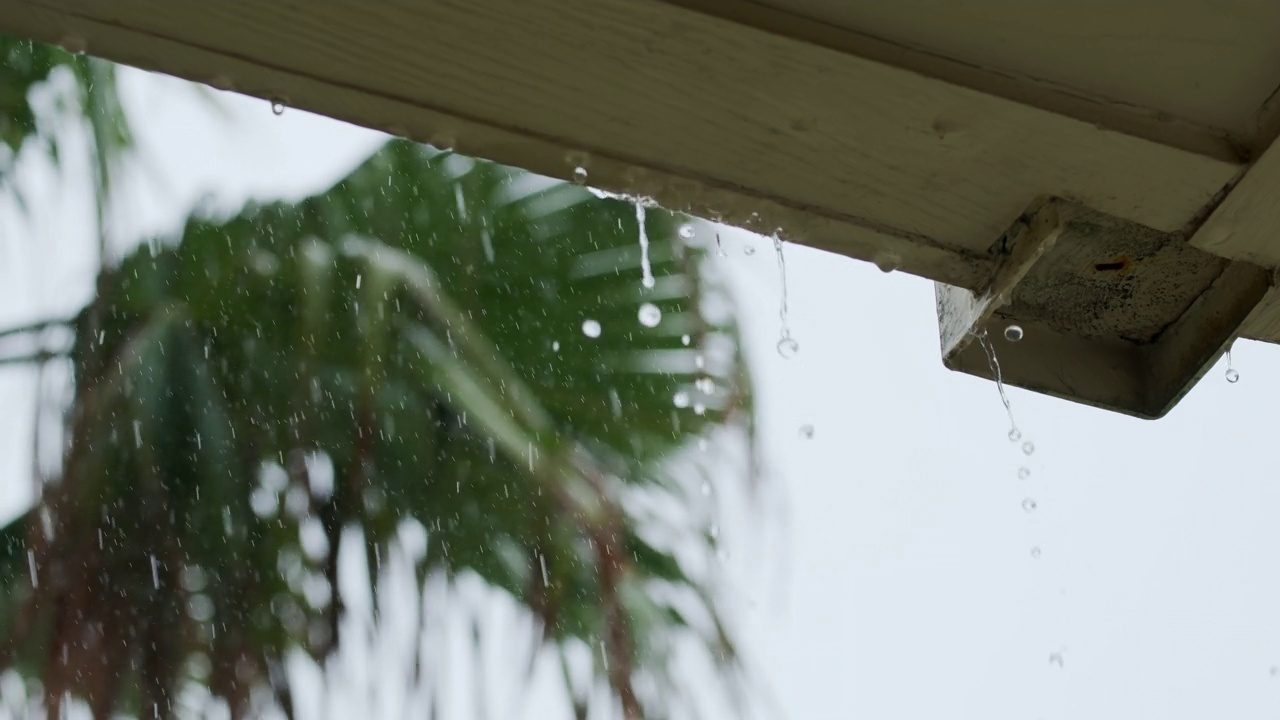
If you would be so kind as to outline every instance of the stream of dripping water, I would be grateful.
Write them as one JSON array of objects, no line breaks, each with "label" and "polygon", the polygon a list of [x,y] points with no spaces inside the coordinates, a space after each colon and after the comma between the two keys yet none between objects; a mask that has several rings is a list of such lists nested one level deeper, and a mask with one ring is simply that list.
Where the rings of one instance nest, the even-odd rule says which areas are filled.
[{"label": "stream of dripping water", "polygon": [[799,351],[799,343],[792,338],[789,323],[788,295],[787,276],[783,245],[779,232],[775,231],[772,236],[780,277],[781,291],[781,297],[779,310],[780,328],[780,338],[777,346],[779,354],[786,358],[792,357]]},{"label": "stream of dripping water", "polygon": [[1017,425],[1007,393],[1003,383],[1000,365],[993,346],[985,330],[974,335],[983,349],[996,384],[1001,401],[1006,411],[1010,423],[1009,440],[1015,442],[1020,439],[1022,434]]},{"label": "stream of dripping water", "polygon": [[[996,383],[1000,398],[1008,417],[1010,425],[1008,437],[1011,442],[1016,442],[1022,439],[1022,433],[1017,425],[1005,387],[999,362],[994,346],[988,334],[984,331],[973,335],[985,353],[991,373]],[[1048,663],[1050,668],[1063,669],[1065,665],[1064,655],[1067,648],[1061,645],[1048,653]],[[1039,509],[1039,504],[1033,497],[1028,495],[1022,501],[1021,506],[1024,513],[1035,514]],[[1017,479],[1023,482],[1033,481],[1031,468],[1025,464],[1018,468]],[[1023,455],[1029,457],[1034,454],[1036,447],[1030,439],[1022,442],[1020,448]],[[1022,341],[1022,329],[1017,326],[1009,326],[1018,330],[1012,333],[1006,330],[1005,339],[1011,342]],[[1033,544],[1028,555],[1035,561],[1040,561],[1044,553],[1039,544]],[[1049,618],[1050,632],[1058,632],[1051,628],[1061,623]]]},{"label": "stream of dripping water", "polygon": [[647,289],[655,286],[655,280],[652,272],[649,254],[649,239],[647,235],[646,218],[646,209],[644,203],[637,199],[635,206],[639,237],[639,243],[641,254],[642,285]]}]

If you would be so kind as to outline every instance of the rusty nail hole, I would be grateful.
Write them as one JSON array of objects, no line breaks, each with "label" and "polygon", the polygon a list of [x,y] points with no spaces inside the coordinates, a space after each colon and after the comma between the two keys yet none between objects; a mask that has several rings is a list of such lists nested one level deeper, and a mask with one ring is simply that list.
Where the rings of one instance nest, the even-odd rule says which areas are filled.
[{"label": "rusty nail hole", "polygon": [[1095,271],[1102,272],[1117,272],[1127,269],[1129,262],[1127,258],[1122,257],[1109,262],[1097,263],[1094,267]]}]

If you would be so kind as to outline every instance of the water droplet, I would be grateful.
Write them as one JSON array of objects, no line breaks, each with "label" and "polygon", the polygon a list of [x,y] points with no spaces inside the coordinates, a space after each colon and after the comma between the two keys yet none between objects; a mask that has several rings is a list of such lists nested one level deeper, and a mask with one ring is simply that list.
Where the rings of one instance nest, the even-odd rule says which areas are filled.
[{"label": "water droplet", "polygon": [[218,90],[225,91],[229,91],[233,90],[235,85],[233,80],[230,76],[223,74],[219,74],[210,78],[209,85]]},{"label": "water droplet", "polygon": [[1036,546],[1031,549],[1030,554],[1033,559],[1040,559],[1042,552],[1040,546]]},{"label": "water droplet", "polygon": [[602,331],[602,327],[600,323],[593,319],[588,319],[583,321],[581,328],[584,335],[593,339],[600,337]]},{"label": "water droplet", "polygon": [[1017,475],[1019,479],[1026,480],[1031,476],[1032,472],[1030,468],[1025,466],[1023,466],[1018,469]]},{"label": "water droplet", "polygon": [[755,254],[756,250],[753,245],[748,244],[744,246],[744,254],[749,256]]},{"label": "water droplet", "polygon": [[561,347],[559,341],[553,341],[551,345],[551,349],[555,352],[559,353]]},{"label": "water droplet", "polygon": [[650,328],[655,327],[660,323],[662,316],[661,310],[655,305],[651,303],[645,303],[640,306],[638,313],[639,322],[644,326]]},{"label": "water droplet", "polygon": [[1018,342],[1022,340],[1024,336],[1024,332],[1022,327],[1016,324],[1011,324],[1005,328],[1004,333],[1005,339],[1010,342]]},{"label": "water droplet", "polygon": [[689,346],[691,342],[691,338],[689,334],[684,334],[681,338],[682,345]]},{"label": "water droplet", "polygon": [[784,336],[777,342],[777,350],[779,355],[785,359],[789,359],[795,357],[799,350],[799,345],[797,341],[788,336]]},{"label": "water droplet", "polygon": [[65,35],[57,41],[58,45],[68,52],[77,55],[84,54],[87,50],[87,40],[81,36],[73,35]]},{"label": "water droplet", "polygon": [[1062,652],[1054,652],[1049,655],[1049,663],[1060,668],[1064,667],[1064,660]]},{"label": "water droplet", "polygon": [[1035,446],[1033,442],[1029,440],[1022,443],[1021,449],[1024,454],[1028,456],[1032,455],[1035,451]]},{"label": "water droplet", "polygon": [[896,271],[901,265],[901,257],[894,253],[883,252],[874,254],[872,261],[878,269],[885,273],[890,273]]},{"label": "water droplet", "polygon": [[688,240],[694,238],[695,234],[695,230],[693,225],[689,223],[684,223],[678,227],[678,234],[681,239]]},{"label": "water droplet", "polygon": [[1022,508],[1027,512],[1033,512],[1038,508],[1037,504],[1035,500],[1031,498],[1027,498],[1022,501]]},{"label": "water droplet", "polygon": [[693,407],[694,414],[701,416],[705,414],[706,410],[705,404],[701,402],[696,402]]},{"label": "water droplet", "polygon": [[1239,379],[1239,372],[1233,368],[1227,369],[1225,374],[1226,380],[1230,383],[1237,383]]},{"label": "water droplet", "polygon": [[815,427],[811,424],[804,424],[799,429],[800,436],[806,439],[813,439],[815,432]]},{"label": "water droplet", "polygon": [[1022,435],[1021,431],[1018,428],[1014,427],[1009,430],[1008,435],[1010,442],[1016,442],[1021,439]]},{"label": "water droplet", "polygon": [[579,166],[574,168],[572,177],[574,184],[583,185],[586,183],[588,176],[588,171],[583,167]]},{"label": "water droplet", "polygon": [[673,404],[678,408],[687,408],[691,402],[689,394],[685,391],[677,391],[673,397]]},{"label": "water droplet", "polygon": [[284,113],[286,106],[282,99],[273,99],[271,102],[271,110],[277,117]]}]

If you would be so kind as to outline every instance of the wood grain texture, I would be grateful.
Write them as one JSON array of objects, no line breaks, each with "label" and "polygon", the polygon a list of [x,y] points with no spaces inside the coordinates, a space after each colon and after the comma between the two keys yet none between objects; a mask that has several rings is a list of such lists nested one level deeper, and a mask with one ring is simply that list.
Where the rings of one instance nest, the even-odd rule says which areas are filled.
[{"label": "wood grain texture", "polygon": [[1280,146],[1273,144],[1255,162],[1240,181],[1192,236],[1191,243],[1200,249],[1226,257],[1271,267],[1280,267]]},{"label": "wood grain texture", "polygon": [[1280,343],[1280,288],[1274,287],[1254,309],[1242,326],[1239,336],[1243,338],[1274,343]]},{"label": "wood grain texture", "polygon": [[1029,0],[898,0],[894,2],[849,2],[845,0],[757,0],[763,4],[991,70],[1036,79],[1085,94],[1163,113],[1208,127],[1220,128],[1246,140],[1257,131],[1255,113],[1280,82],[1280,3],[1268,0]]},{"label": "wood grain texture", "polygon": [[147,0],[83,3],[66,0],[0,0],[0,30],[51,41],[73,35],[101,56],[264,97],[566,179],[577,165],[588,169],[590,183],[612,191],[652,196],[665,205],[767,231],[781,226],[786,238],[961,286],[980,286],[994,269],[985,251],[1034,197],[1054,194],[1160,230],[1180,230],[1237,174],[1238,164],[1146,140],[823,47],[654,0],[438,0],[416,3],[311,3],[283,0],[227,0],[202,4]]},{"label": "wood grain texture", "polygon": [[[837,7],[813,7],[823,0],[778,0],[769,4],[739,0],[664,0],[671,3],[738,23],[881,63],[1159,143],[1233,162],[1270,143],[1269,130],[1259,130],[1250,141],[1249,132],[1232,132],[1209,123],[1192,121],[1161,109],[1139,105],[1130,95],[1101,95],[1097,83],[1080,83],[1090,90],[1063,83],[1060,73],[1035,74],[1042,49],[1034,46],[1022,63],[999,61],[1008,55],[1008,31],[1003,22],[984,23],[971,2],[958,11],[952,0],[913,0],[909,3],[847,3],[836,0]],[[1075,51],[1062,60],[1069,70],[1076,68],[1081,52],[1087,56],[1093,44],[1074,42],[1059,50]],[[913,28],[920,27],[924,34],[895,32],[895,23],[886,24],[880,16],[885,14]],[[921,3],[943,3],[941,14],[920,14]],[[1025,28],[1021,46],[1045,40]],[[1270,115],[1242,125],[1263,128]],[[1108,78],[1130,67],[1107,67]],[[983,7],[1002,5],[1000,0],[982,0]],[[937,23],[937,17],[946,17],[951,23]],[[950,28],[939,35],[938,26]],[[920,26],[909,22],[924,19]],[[964,34],[955,31],[964,26]]]}]

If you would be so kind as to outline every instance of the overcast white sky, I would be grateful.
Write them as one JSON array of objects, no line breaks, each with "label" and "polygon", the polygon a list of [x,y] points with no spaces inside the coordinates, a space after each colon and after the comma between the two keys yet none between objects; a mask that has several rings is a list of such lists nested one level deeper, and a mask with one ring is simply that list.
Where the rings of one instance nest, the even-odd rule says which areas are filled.
[{"label": "overcast white sky", "polygon": [[[738,291],[758,387],[760,420],[771,483],[768,527],[727,523],[738,628],[755,671],[789,718],[1161,719],[1273,718],[1280,714],[1280,492],[1276,403],[1280,396],[1280,354],[1275,347],[1240,342],[1233,355],[1242,380],[1232,386],[1217,368],[1165,420],[1140,421],[1012,390],[1018,423],[1037,448],[1029,458],[1006,439],[1008,424],[993,384],[944,370],[939,359],[932,284],[791,244],[786,247],[792,330],[801,352],[789,361],[777,356],[779,280],[769,242],[740,231],[725,231],[726,269]],[[224,96],[233,117],[221,118],[179,82],[129,72],[126,86],[153,175],[136,179],[137,198],[120,220],[130,237],[167,227],[206,191],[229,208],[249,196],[298,197],[326,186],[381,142],[376,134],[292,110],[277,118],[263,101]],[[77,309],[90,293],[85,186],[63,192],[46,183],[31,196],[35,237],[15,235],[13,221],[0,221],[0,326]],[[19,510],[28,490],[30,374],[0,369],[0,519]]]}]

